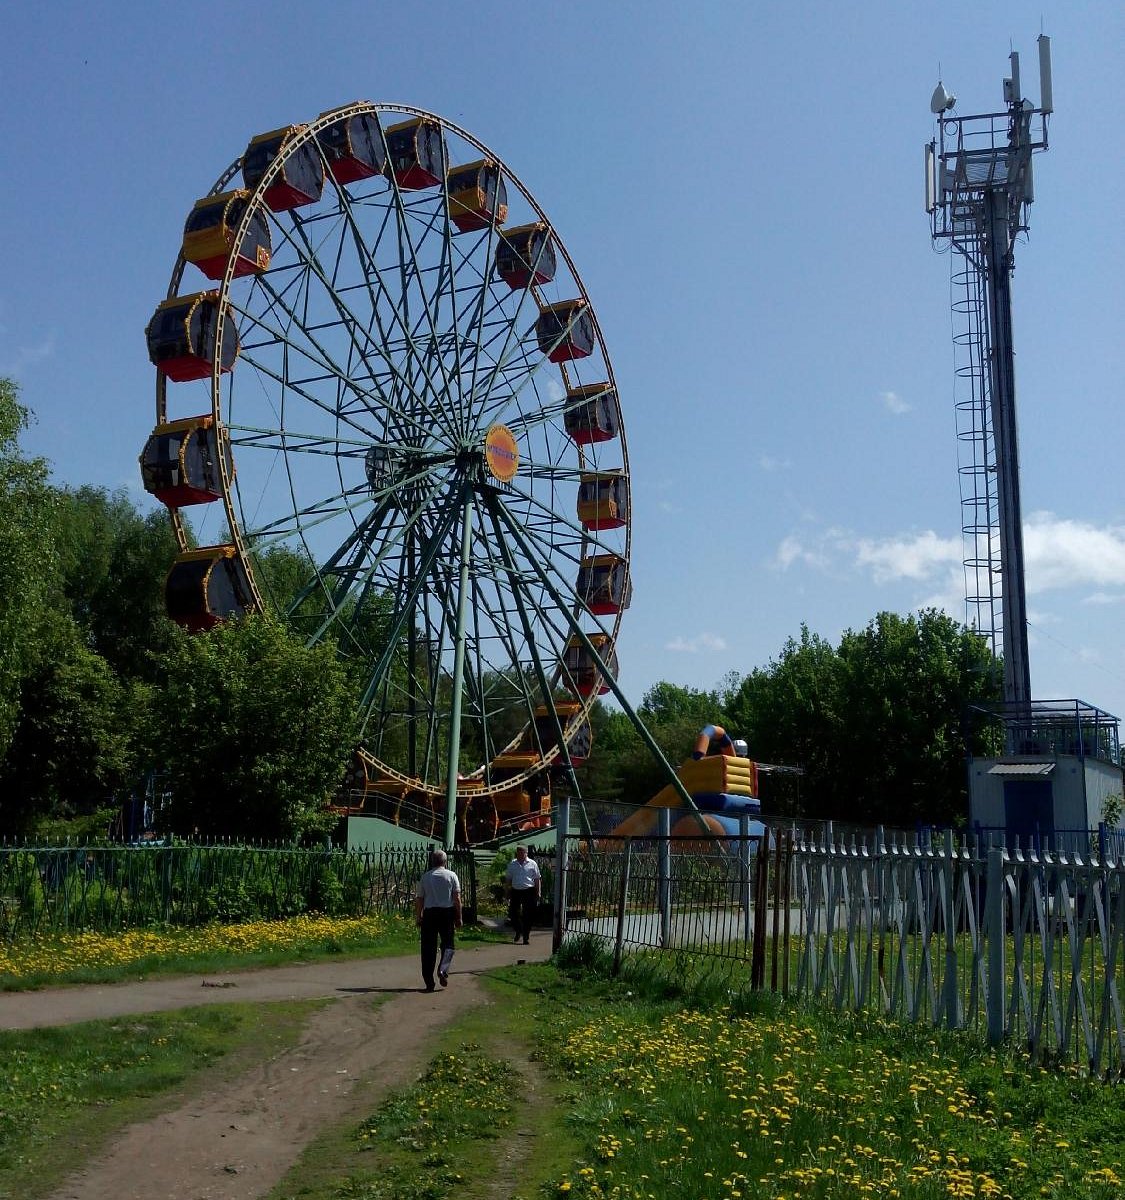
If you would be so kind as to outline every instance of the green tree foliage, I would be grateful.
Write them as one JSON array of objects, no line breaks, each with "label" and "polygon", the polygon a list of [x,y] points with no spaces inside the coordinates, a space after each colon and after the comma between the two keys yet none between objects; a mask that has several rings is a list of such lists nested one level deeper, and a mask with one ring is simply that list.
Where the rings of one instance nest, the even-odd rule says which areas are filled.
[{"label": "green tree foliage", "polygon": [[166,775],[173,800],[164,817],[170,829],[176,833],[288,840],[312,835],[332,824],[323,806],[341,778],[348,755],[355,744],[352,694],[333,646],[307,647],[272,617],[253,616],[221,625],[205,636],[177,636],[163,660],[164,684],[155,694],[152,711],[152,759]]},{"label": "green tree foliage", "polygon": [[158,510],[142,516],[123,490],[111,493],[88,486],[62,494],[59,536],[59,547],[65,599],[70,612],[85,634],[89,648],[104,658],[121,676],[153,680],[155,657],[169,646],[173,628],[165,613],[164,581],[178,548],[166,511]]},{"label": "green tree foliage", "polygon": [[44,460],[23,458],[18,447],[19,434],[29,424],[28,410],[19,402],[17,386],[10,379],[0,378],[0,762],[6,755],[19,719],[20,694],[25,679],[35,662],[39,631],[56,578],[53,534],[58,498],[48,482],[48,469]]},{"label": "green tree foliage", "polygon": [[861,632],[846,631],[836,649],[803,627],[800,640],[789,640],[778,660],[748,676],[730,702],[731,722],[750,743],[752,757],[761,761],[801,765],[800,804],[803,814],[866,824],[956,823],[965,815],[964,763],[966,706],[999,700],[997,677],[988,648],[980,638],[940,612],[928,610],[914,617],[881,612]]},{"label": "green tree foliage", "polygon": [[134,736],[138,709],[144,706],[144,685],[120,681],[104,658],[87,649],[80,631],[66,614],[55,614],[42,624],[36,662],[24,682],[19,716],[9,750],[0,766],[0,790],[4,797],[0,826],[5,834],[28,832],[39,819],[87,815],[104,808],[135,775]]}]

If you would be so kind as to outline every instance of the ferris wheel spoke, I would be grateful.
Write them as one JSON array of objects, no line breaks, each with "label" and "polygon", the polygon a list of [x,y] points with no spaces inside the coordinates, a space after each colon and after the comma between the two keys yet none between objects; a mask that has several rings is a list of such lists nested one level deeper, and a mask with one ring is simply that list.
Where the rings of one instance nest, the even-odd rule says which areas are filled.
[{"label": "ferris wheel spoke", "polygon": [[411,615],[433,565],[455,522],[460,509],[458,497],[448,498],[433,533],[422,543],[416,578],[410,581],[405,593],[398,598],[398,605],[388,633],[388,647],[381,656],[360,700],[361,712],[366,713],[362,725],[366,725],[371,700],[392,656],[394,647],[403,632],[403,628]]},{"label": "ferris wheel spoke", "polygon": [[[306,328],[301,330],[308,345],[294,346],[283,330],[270,326],[259,316],[246,308],[238,308],[235,312],[270,336],[270,347],[281,348],[286,367],[285,373],[281,374],[251,352],[265,348],[266,343],[243,346],[242,358],[250,362],[256,370],[272,378],[284,387],[291,387],[305,398],[333,416],[342,415],[339,403],[329,405],[306,390],[302,380],[294,378],[288,368],[288,356],[293,353],[320,367],[328,375],[314,377],[320,380],[329,377],[352,393],[362,405],[362,411],[377,416],[378,410],[369,391],[361,387]],[[289,317],[290,325],[299,325],[298,314],[277,296],[276,306]],[[263,278],[258,279],[263,291],[277,295]],[[349,418],[347,423],[358,429],[362,428]]]},{"label": "ferris wheel spoke", "polygon": [[[553,717],[557,730],[558,746],[563,745],[562,731],[552,701],[552,688],[539,649],[532,614],[528,612],[524,591],[513,586],[512,594],[524,635],[524,639],[531,655],[532,663],[547,710]],[[519,570],[510,546],[503,533],[493,500],[489,497],[485,505],[494,531],[495,541],[501,551],[505,565],[511,576],[516,577]],[[563,657],[561,651],[555,655],[552,670],[557,671]],[[543,626],[545,613],[538,609],[535,615]],[[534,718],[530,727],[534,729]]]},{"label": "ferris wheel spoke", "polygon": [[[390,339],[381,314],[384,302],[389,310],[392,322],[398,326],[408,357],[426,378],[429,393],[436,398],[442,394],[427,371],[409,328],[384,281],[374,254],[366,244],[349,199],[341,188],[341,204],[364,275],[364,284],[370,300],[372,320],[379,334],[375,348],[387,363],[399,388],[422,403],[433,420],[445,425],[445,414],[441,405],[426,404],[423,396],[419,395],[411,380],[382,348],[389,344]],[[372,289],[372,276],[378,286]],[[367,337],[372,337],[368,328]]]},{"label": "ferris wheel spoke", "polygon": [[[399,214],[399,264],[404,322],[410,322],[408,311],[409,281],[413,278],[417,294],[423,311],[419,316],[424,318],[431,344],[436,345],[438,338],[437,324],[426,289],[424,272],[419,260],[418,248],[412,235],[411,212],[404,203],[398,183],[392,176],[392,197]],[[444,368],[444,362],[439,360],[443,386],[439,389],[434,387],[434,381],[423,364],[424,360],[416,360],[436,401],[453,393],[451,382]],[[423,230],[423,238],[436,219],[436,214]],[[412,341],[413,333],[406,332],[407,339]]]},{"label": "ferris wheel spoke", "polygon": [[298,511],[281,516],[274,520],[261,525],[243,524],[244,537],[255,542],[261,547],[268,547],[280,544],[294,534],[300,534],[336,517],[370,505],[371,501],[370,492],[358,489],[326,497],[305,506]]},{"label": "ferris wheel spoke", "polygon": [[[355,352],[373,379],[368,360],[369,353],[386,364],[400,386],[404,386],[412,396],[417,394],[408,377],[404,378],[393,361],[384,350],[385,343],[373,338],[355,313],[344,303],[320,261],[299,218],[295,218],[294,227],[299,236],[299,244],[286,234],[287,239],[301,258],[304,269],[319,281],[345,330]],[[307,329],[302,330],[328,360],[329,356]],[[349,380],[349,375],[333,364],[341,381]],[[440,410],[426,406],[431,417],[438,419]],[[377,271],[374,261],[370,259],[370,268]],[[363,334],[363,343],[357,335],[357,330]],[[408,335],[406,345],[411,346]]]}]

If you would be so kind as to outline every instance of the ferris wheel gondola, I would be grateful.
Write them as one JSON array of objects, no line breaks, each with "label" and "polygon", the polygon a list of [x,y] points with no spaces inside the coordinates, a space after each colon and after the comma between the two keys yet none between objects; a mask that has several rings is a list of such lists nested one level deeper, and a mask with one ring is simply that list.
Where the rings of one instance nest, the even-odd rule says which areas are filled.
[{"label": "ferris wheel gondola", "polygon": [[[148,327],[149,352],[156,369],[156,427],[140,459],[146,487],[171,508],[182,551],[167,584],[176,619],[198,631],[242,612],[273,608],[310,643],[333,642],[355,678],[363,735],[352,777],[432,823],[443,796],[455,801],[465,840],[494,835],[502,820],[549,805],[549,772],[578,763],[589,751],[589,710],[615,667],[619,626],[630,596],[630,476],[617,386],[593,305],[557,232],[529,191],[499,157],[464,130],[431,113],[403,106],[358,102],[256,137],[190,211],[168,291]],[[192,506],[194,537],[212,542],[195,548],[181,510]]]}]

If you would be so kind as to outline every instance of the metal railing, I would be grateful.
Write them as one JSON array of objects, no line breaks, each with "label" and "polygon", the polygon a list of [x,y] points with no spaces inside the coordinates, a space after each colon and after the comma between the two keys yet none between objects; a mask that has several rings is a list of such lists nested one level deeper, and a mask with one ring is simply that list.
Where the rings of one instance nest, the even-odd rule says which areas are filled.
[{"label": "metal railing", "polygon": [[[0,846],[0,937],[9,939],[82,929],[110,932],[131,927],[279,919],[311,911],[342,916],[409,913],[418,879],[427,868],[428,845],[362,850],[189,844],[120,846]],[[461,878],[467,920],[475,920],[477,871],[471,854],[454,852],[449,863]]]},{"label": "metal railing", "polygon": [[616,970],[628,954],[689,951],[693,957],[744,964],[743,985],[852,1009],[871,1009],[897,1020],[974,1031],[991,1043],[1018,1042],[1038,1061],[1069,1061],[1106,1076],[1125,1075],[1125,862],[1112,848],[1103,856],[957,842],[952,832],[892,834],[873,829],[841,837],[830,824],[814,831],[774,826],[764,838],[689,839],[662,834],[637,839],[559,834],[555,943],[578,936],[593,938],[612,951]]}]

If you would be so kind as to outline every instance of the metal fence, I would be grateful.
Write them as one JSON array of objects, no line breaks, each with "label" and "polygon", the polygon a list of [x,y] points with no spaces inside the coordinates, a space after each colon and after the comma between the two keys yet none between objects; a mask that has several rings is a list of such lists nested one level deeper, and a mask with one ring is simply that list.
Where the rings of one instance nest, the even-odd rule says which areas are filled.
[{"label": "metal fence", "polygon": [[612,949],[616,969],[630,953],[672,951],[741,964],[745,985],[848,1008],[876,1010],[896,1020],[972,1030],[995,1045],[1008,1040],[1022,1044],[1037,1061],[1072,1061],[1102,1075],[1125,1075],[1125,865],[1120,856],[1052,852],[956,841],[953,834],[891,834],[871,829],[842,836],[830,825],[812,831],[792,826],[770,828],[766,838],[690,839],[665,835],[628,839],[571,835],[560,837],[555,942],[583,935]]},{"label": "metal fence", "polygon": [[[7,939],[81,929],[111,932],[125,928],[165,925],[192,926],[214,921],[229,922],[283,918],[306,912],[353,916],[410,912],[418,878],[427,868],[428,846],[383,848],[375,852],[192,844],[123,846],[0,846],[0,937]],[[477,871],[472,854],[453,852],[449,862],[461,877],[466,919],[475,920]]]}]

